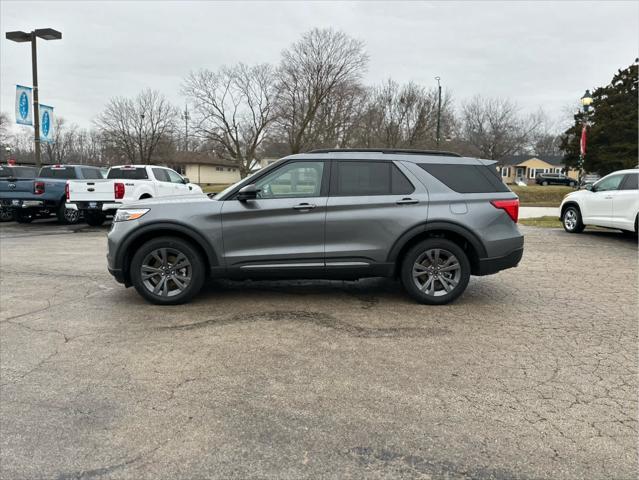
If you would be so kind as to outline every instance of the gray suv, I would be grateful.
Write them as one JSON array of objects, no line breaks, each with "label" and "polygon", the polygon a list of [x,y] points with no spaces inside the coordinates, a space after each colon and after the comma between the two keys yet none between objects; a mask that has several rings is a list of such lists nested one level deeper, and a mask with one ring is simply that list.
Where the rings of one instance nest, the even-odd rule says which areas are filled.
[{"label": "gray suv", "polygon": [[400,150],[316,150],[286,157],[228,188],[213,198],[205,196],[151,199],[125,205],[118,210],[108,237],[108,261],[110,273],[120,282],[133,287],[148,301],[158,304],[179,304],[190,300],[201,288],[207,278],[253,279],[294,278],[354,279],[377,276],[398,277],[409,294],[420,303],[445,304],[457,298],[466,288],[470,275],[487,275],[518,265],[523,253],[523,237],[516,226],[519,200],[499,178],[493,161],[480,160],[443,152]]}]

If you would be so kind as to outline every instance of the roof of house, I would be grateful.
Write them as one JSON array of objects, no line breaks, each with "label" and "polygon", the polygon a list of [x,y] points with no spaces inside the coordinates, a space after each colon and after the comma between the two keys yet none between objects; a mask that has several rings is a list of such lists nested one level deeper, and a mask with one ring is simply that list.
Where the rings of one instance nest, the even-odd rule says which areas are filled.
[{"label": "roof of house", "polygon": [[200,152],[177,152],[170,162],[172,165],[195,164],[205,165],[237,167],[238,163],[233,161],[217,157],[208,153]]},{"label": "roof of house", "polygon": [[564,166],[564,159],[563,155],[542,155],[544,156],[536,155],[520,155],[512,155],[506,156],[497,161],[498,165],[509,166],[513,166],[518,165],[528,160],[534,159],[538,159],[544,161],[550,165],[559,166]]}]

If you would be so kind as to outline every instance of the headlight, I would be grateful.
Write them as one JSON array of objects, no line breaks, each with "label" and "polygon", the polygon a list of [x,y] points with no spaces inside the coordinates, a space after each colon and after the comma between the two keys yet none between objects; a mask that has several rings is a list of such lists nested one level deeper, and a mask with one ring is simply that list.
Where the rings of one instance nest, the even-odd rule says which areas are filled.
[{"label": "headlight", "polygon": [[116,222],[135,220],[140,218],[147,213],[151,209],[118,209],[115,216],[113,221]]}]

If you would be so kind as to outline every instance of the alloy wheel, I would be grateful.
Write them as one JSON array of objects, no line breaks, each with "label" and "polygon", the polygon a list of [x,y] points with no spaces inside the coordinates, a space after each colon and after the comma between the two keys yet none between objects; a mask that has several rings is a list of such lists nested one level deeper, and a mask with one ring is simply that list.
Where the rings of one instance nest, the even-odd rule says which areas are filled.
[{"label": "alloy wheel", "polygon": [[418,289],[427,295],[432,296],[442,296],[448,294],[456,288],[461,278],[461,266],[459,261],[455,255],[448,250],[437,248],[426,250],[426,251],[419,255],[413,265],[412,272],[413,280]]},{"label": "alloy wheel", "polygon": [[64,214],[64,218],[67,223],[71,224],[76,223],[79,219],[79,210],[67,209],[65,209]]},{"label": "alloy wheel", "polygon": [[565,227],[569,230],[573,230],[576,228],[577,224],[577,215],[574,209],[569,209],[565,212],[564,217],[564,223]]},{"label": "alloy wheel", "polygon": [[165,297],[172,297],[178,295],[186,290],[191,282],[193,272],[191,263],[185,255],[177,249],[171,248],[159,248],[146,255],[142,262],[141,269],[141,277],[144,287],[150,292],[155,295]]}]

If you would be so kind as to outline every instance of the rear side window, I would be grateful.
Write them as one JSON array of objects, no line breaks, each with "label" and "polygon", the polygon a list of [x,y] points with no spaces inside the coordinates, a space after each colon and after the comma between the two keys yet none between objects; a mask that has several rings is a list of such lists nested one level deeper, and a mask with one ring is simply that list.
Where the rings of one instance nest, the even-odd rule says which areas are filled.
[{"label": "rear side window", "polygon": [[170,179],[166,170],[164,169],[158,168],[154,168],[152,169],[154,177],[157,181],[164,182],[170,182]]},{"label": "rear side window", "polygon": [[342,161],[337,161],[334,166],[332,175],[331,196],[361,196],[401,194],[408,194],[414,192],[414,187],[395,165],[390,162]]},{"label": "rear side window", "polygon": [[509,191],[505,184],[501,181],[495,168],[491,165],[447,164],[419,164],[420,167],[451,189],[459,193],[482,193],[505,192]]},{"label": "rear side window", "polygon": [[101,179],[103,178],[100,170],[95,168],[82,167],[81,170],[82,175],[84,179]]},{"label": "rear side window", "polygon": [[40,171],[39,176],[44,178],[67,179],[77,179],[75,168],[71,167],[43,167]]},{"label": "rear side window", "polygon": [[140,180],[149,179],[145,168],[111,168],[107,176],[108,179],[119,179]]},{"label": "rear side window", "polygon": [[632,173],[626,175],[620,187],[620,190],[639,190],[639,173]]}]

